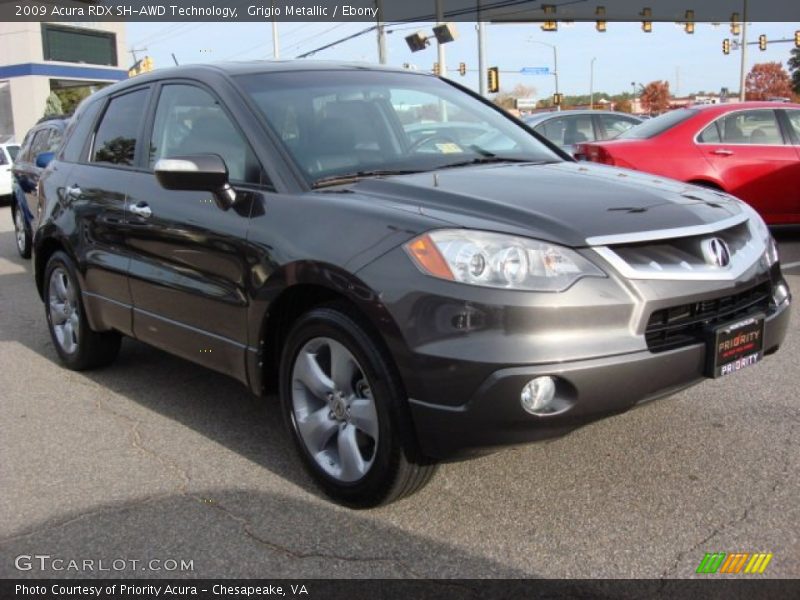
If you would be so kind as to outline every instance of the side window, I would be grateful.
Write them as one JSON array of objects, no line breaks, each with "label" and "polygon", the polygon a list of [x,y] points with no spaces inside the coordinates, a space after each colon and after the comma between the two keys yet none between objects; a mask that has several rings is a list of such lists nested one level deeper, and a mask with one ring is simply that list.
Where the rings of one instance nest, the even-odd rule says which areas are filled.
[{"label": "side window", "polygon": [[95,121],[102,106],[102,102],[96,100],[85,105],[82,103],[77,112],[69,124],[65,135],[66,141],[61,151],[61,160],[68,162],[78,162],[86,158],[81,156],[90,133]]},{"label": "side window", "polygon": [[605,132],[605,139],[613,139],[637,124],[639,122],[629,118],[615,115],[599,115],[603,127],[602,128]]},{"label": "side window", "polygon": [[38,155],[43,152],[47,152],[50,135],[50,128],[43,128],[37,132],[31,145],[30,158],[30,162],[35,162]]},{"label": "side window", "polygon": [[698,141],[701,143],[718,144],[722,142],[722,137],[718,123],[719,122],[713,122],[703,130],[698,137]]},{"label": "side window", "polygon": [[226,162],[231,181],[259,184],[262,178],[261,168],[250,147],[221,106],[209,93],[200,88],[189,85],[174,84],[163,87],[159,98],[149,150],[149,164],[151,169],[159,158],[199,154],[217,154]]},{"label": "side window", "polygon": [[56,152],[60,148],[63,137],[62,130],[57,128],[53,128],[50,130],[50,134],[45,152]]},{"label": "side window", "polygon": [[134,162],[137,137],[149,90],[141,89],[112,99],[102,119],[95,135],[92,157],[92,162],[131,166]]},{"label": "side window", "polygon": [[0,147],[0,166],[4,166],[9,164],[9,162],[7,158],[6,159],[6,154],[4,149]]},{"label": "side window", "polygon": [[787,110],[786,114],[793,129],[797,140],[800,141],[800,110]]},{"label": "side window", "polygon": [[716,122],[719,126],[722,143],[756,145],[783,145],[783,139],[774,110],[751,110],[737,112],[722,118]]}]

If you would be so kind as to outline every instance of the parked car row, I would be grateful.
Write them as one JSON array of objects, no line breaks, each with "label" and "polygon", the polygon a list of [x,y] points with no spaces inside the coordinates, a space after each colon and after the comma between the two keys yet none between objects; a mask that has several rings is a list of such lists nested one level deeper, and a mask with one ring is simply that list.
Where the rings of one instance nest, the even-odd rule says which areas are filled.
[{"label": "parked car row", "polygon": [[[439,78],[406,70],[304,61],[178,67],[145,74],[99,91],[81,104],[53,158],[52,152],[62,132],[45,124],[27,135],[17,169],[26,219],[32,216],[33,271],[55,349],[65,367],[79,371],[113,363],[123,336],[130,336],[235,378],[260,397],[277,390],[288,430],[309,473],[329,496],[349,506],[374,506],[411,494],[427,482],[439,461],[560,435],[704,380],[739,372],[779,349],[786,335],[791,298],[769,230],[754,209],[730,195],[643,173],[575,161],[559,147],[477,95]],[[743,135],[784,136],[790,115],[774,113],[778,129],[770,129],[763,117],[738,123]],[[591,115],[592,136],[616,127],[602,115]],[[654,119],[627,132],[658,130],[667,123]],[[558,126],[560,146],[567,145],[567,123]],[[726,122],[715,129],[722,139],[730,133]],[[576,144],[597,159],[599,150]]]}]

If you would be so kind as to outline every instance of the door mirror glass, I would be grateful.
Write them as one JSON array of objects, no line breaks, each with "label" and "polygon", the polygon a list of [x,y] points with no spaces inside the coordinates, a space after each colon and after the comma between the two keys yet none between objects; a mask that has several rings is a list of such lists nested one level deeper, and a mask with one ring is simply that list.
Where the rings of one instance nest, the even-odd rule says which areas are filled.
[{"label": "door mirror glass", "polygon": [[229,184],[229,176],[227,166],[222,158],[214,154],[199,154],[187,156],[177,156],[158,160],[154,167],[155,175],[161,186],[168,190],[183,191],[204,191],[213,193],[221,208],[226,209],[233,205],[236,198],[236,194]]},{"label": "door mirror glass", "polygon": [[37,167],[43,169],[47,167],[52,161],[55,155],[55,152],[42,152],[36,156],[35,163]]}]

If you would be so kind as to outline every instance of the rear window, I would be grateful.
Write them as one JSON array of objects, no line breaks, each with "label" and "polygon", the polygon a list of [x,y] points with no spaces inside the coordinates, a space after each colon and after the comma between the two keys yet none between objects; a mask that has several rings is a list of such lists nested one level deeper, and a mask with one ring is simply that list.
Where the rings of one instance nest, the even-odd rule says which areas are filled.
[{"label": "rear window", "polygon": [[66,141],[61,150],[61,160],[68,162],[79,162],[86,157],[82,154],[87,140],[99,112],[102,106],[102,102],[98,101],[90,101],[86,100],[80,105],[75,115],[68,126],[66,133]]},{"label": "rear window", "polygon": [[671,129],[679,124],[684,122],[698,114],[698,110],[688,109],[679,109],[664,114],[660,116],[644,122],[619,135],[616,139],[650,139],[662,134]]},{"label": "rear window", "polygon": [[100,123],[95,137],[92,161],[98,163],[107,163],[126,166],[133,166],[138,133],[149,91],[148,89],[141,89],[112,99]]}]

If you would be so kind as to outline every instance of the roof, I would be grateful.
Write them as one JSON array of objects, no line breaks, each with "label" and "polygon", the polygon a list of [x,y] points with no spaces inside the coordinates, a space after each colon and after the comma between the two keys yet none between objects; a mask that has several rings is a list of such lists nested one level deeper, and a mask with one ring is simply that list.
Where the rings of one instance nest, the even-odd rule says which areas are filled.
[{"label": "roof", "polygon": [[554,118],[573,115],[623,115],[637,120],[641,120],[641,117],[628,113],[618,111],[600,110],[578,109],[576,110],[553,111],[536,113],[523,117],[523,121],[528,122],[538,122],[550,118]]}]

